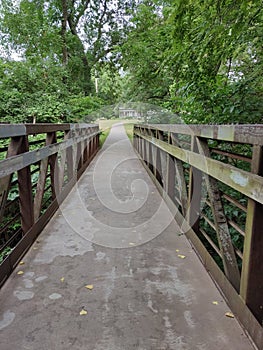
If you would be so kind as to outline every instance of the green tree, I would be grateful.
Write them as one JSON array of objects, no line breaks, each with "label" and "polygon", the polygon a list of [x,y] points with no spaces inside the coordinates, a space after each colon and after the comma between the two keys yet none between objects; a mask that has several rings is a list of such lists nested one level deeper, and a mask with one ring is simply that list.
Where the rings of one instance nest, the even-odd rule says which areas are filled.
[{"label": "green tree", "polygon": [[162,1],[144,1],[134,12],[128,39],[123,47],[123,64],[128,73],[129,79],[127,78],[129,94],[134,99],[138,98],[148,102],[154,97],[156,102],[171,109],[182,116],[188,122],[195,123],[262,122],[262,116],[263,104],[262,99],[263,87],[262,76],[263,62],[262,58],[263,32],[262,4],[260,0],[250,1],[245,0],[239,1],[222,0],[212,1],[190,0]]}]

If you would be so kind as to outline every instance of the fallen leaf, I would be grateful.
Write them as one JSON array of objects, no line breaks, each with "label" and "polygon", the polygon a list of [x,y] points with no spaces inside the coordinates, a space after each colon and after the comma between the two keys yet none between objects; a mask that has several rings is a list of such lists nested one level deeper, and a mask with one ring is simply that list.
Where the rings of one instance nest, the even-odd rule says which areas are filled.
[{"label": "fallen leaf", "polygon": [[82,309],[80,312],[80,315],[87,315],[88,312],[86,310]]},{"label": "fallen leaf", "polygon": [[178,257],[182,259],[183,259],[187,256],[179,254]]},{"label": "fallen leaf", "polygon": [[59,280],[62,282],[64,282],[65,278],[63,277]]},{"label": "fallen leaf", "polygon": [[134,246],[136,244],[131,242],[130,241],[129,245]]},{"label": "fallen leaf", "polygon": [[218,305],[218,302],[217,301],[213,301],[212,304],[214,305]]},{"label": "fallen leaf", "polygon": [[176,249],[176,252],[179,252],[179,249]]},{"label": "fallen leaf", "polygon": [[33,247],[33,250],[38,250],[38,248],[37,247]]},{"label": "fallen leaf", "polygon": [[18,270],[17,275],[23,275],[25,273],[23,271],[19,271]]},{"label": "fallen leaf", "polygon": [[226,311],[225,316],[230,318],[234,318],[234,317],[233,313],[229,312],[227,312]]},{"label": "fallen leaf", "polygon": [[20,260],[19,265],[24,265],[25,264],[22,260],[21,262]]},{"label": "fallen leaf", "polygon": [[87,285],[84,287],[88,289],[91,290],[93,289],[93,285]]}]

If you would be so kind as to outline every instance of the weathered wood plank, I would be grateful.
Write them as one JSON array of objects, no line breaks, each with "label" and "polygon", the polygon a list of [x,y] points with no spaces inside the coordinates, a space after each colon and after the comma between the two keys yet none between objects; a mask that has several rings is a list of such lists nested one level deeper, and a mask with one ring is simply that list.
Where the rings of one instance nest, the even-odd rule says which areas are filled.
[{"label": "weathered wood plank", "polygon": [[[167,168],[166,171],[165,190],[172,200],[174,200],[175,192],[175,162],[174,157],[167,153],[167,159],[166,164]],[[168,135],[168,143],[171,144],[172,144],[172,138],[170,132]]]},{"label": "weathered wood plank", "polygon": [[259,124],[249,125],[251,124],[243,125],[202,125],[170,124],[152,124],[147,125],[142,125],[142,127],[149,128],[153,130],[159,130],[166,131],[188,135],[198,136],[200,137],[232,142],[254,144],[263,145],[263,125]]},{"label": "weathered wood plank", "polygon": [[183,161],[193,166],[197,169],[207,174],[231,187],[240,192],[259,203],[263,204],[263,178],[260,176],[246,172],[246,171],[238,169],[231,165],[223,163],[214,159],[210,159],[204,156],[191,151],[185,150],[175,146],[169,145],[166,143],[157,139],[152,139],[145,136],[140,137],[146,137],[152,144],[166,152]]},{"label": "weathered wood plank", "polygon": [[[185,217],[187,215],[188,203],[188,196],[186,183],[184,175],[184,170],[182,161],[174,158],[175,168],[176,182],[177,180],[179,190],[181,207],[182,209],[182,213]],[[171,134],[172,145],[178,146],[179,144],[175,134]]]},{"label": "weathered wood plank", "polygon": [[[242,298],[252,311],[257,318],[261,325],[263,325],[263,265],[262,261],[263,247],[263,236],[262,232],[263,224],[263,205],[258,203],[251,199],[249,199],[247,209],[247,216],[245,234],[245,239],[243,255],[243,262],[241,280],[241,289],[240,293]],[[263,176],[263,147],[256,145],[253,149],[252,167],[251,171],[256,174]]]},{"label": "weathered wood plank", "polygon": [[91,138],[100,132],[96,132],[87,136],[71,138],[67,141],[63,141],[59,143],[40,148],[42,149],[32,151],[0,161],[0,178],[11,174],[14,172],[19,170],[29,165],[33,164],[58,152],[62,151],[75,144],[83,140]]},{"label": "weathered wood plank", "polygon": [[[19,201],[21,217],[21,227],[24,235],[33,225],[34,221],[33,198],[31,176],[30,165],[28,165],[17,172],[18,176]],[[29,151],[29,145],[27,136],[22,136],[22,140],[20,150],[19,148],[19,153],[24,153]]]},{"label": "weathered wood plank", "polygon": [[[0,221],[2,220],[4,213],[10,187],[12,179],[13,174],[11,174],[7,176],[0,179]],[[6,158],[9,158],[18,154],[21,147],[21,144],[23,139],[20,137],[15,137],[13,138],[12,138],[10,143],[8,147]]]},{"label": "weathered wood plank", "polygon": [[24,124],[11,124],[13,125],[5,124],[0,124],[0,138],[5,138],[14,137],[25,136],[26,134],[26,128]]},{"label": "weathered wood plank", "polygon": [[98,128],[99,128],[97,124],[74,124],[66,123],[60,124],[42,123],[32,124],[28,123],[30,124],[23,124],[26,130],[26,134],[34,134],[45,133],[61,131],[77,130],[89,128],[98,130]]},{"label": "weathered wood plank", "polygon": [[164,199],[168,207],[173,214],[175,213],[176,222],[182,227],[182,231],[191,242],[203,263],[206,268],[212,276],[222,291],[232,311],[238,318],[259,349],[261,349],[263,342],[263,329],[261,324],[256,319],[249,308],[245,304],[235,289],[226,277],[206,248],[178,210],[176,204],[171,199],[163,190],[163,189],[152,173],[151,173],[146,165],[142,163],[161,195]]},{"label": "weathered wood plank", "polygon": [[[234,248],[232,242],[231,237],[228,226],[227,219],[224,213],[224,210],[220,194],[216,180],[210,176],[204,173],[204,176],[207,188],[210,204],[214,219],[215,228],[220,249],[225,273],[229,280],[237,291],[239,291],[240,283],[240,275]],[[206,157],[210,157],[210,152],[207,143],[203,140],[196,138],[198,149],[200,154],[202,154]]]},{"label": "weathered wood plank", "polygon": [[[57,152],[53,154],[48,158],[49,160],[50,174],[51,182],[52,200],[55,200],[56,198],[59,194],[59,173],[58,158],[58,154]],[[50,139],[50,144],[56,144],[57,140],[56,132],[52,132],[47,134]]]},{"label": "weathered wood plank", "polygon": [[[49,160],[50,159],[46,158],[42,160],[41,160],[39,173],[38,184],[37,182],[36,192],[34,200],[34,222],[36,222],[40,215],[42,202],[45,190],[45,188],[47,173],[48,168]],[[47,133],[46,140],[46,146],[52,144],[53,140],[53,134],[51,133]]]},{"label": "weathered wood plank", "polygon": [[[161,152],[159,147],[155,147],[155,167],[154,165],[155,176],[156,178],[163,187],[163,183],[162,176],[163,176],[162,171],[161,156],[160,152]],[[163,140],[163,135],[161,131],[157,131],[157,137],[159,140]]]},{"label": "weathered wood plank", "polygon": [[[188,194],[187,217],[187,221],[190,226],[197,234],[199,231],[199,226],[201,210],[202,190],[202,185],[203,181],[202,176],[202,172],[191,164],[189,175],[189,185]],[[191,148],[192,152],[198,151],[197,150],[196,136],[192,136],[191,144]]]}]

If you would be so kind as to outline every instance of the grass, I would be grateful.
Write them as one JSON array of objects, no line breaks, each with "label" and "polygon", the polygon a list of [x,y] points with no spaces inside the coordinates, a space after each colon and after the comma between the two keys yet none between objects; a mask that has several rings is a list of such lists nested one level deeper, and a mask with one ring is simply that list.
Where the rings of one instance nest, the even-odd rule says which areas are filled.
[{"label": "grass", "polygon": [[111,128],[114,124],[119,123],[123,123],[127,134],[130,140],[132,140],[133,134],[133,124],[140,122],[136,119],[122,119],[116,118],[118,119],[108,119],[110,120],[104,119],[100,119],[95,122],[95,123],[99,124],[99,127],[101,131],[100,140],[100,147],[102,146],[106,139],[109,134]]},{"label": "grass", "polygon": [[125,130],[127,135],[131,142],[133,141],[133,128],[134,124],[132,123],[126,123],[128,124],[124,124]]}]

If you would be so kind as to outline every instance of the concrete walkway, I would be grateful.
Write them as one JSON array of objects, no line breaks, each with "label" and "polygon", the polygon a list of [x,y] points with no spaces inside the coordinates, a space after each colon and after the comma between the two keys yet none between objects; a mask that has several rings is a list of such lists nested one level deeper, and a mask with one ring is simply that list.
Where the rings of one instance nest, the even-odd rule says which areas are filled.
[{"label": "concrete walkway", "polygon": [[69,349],[80,350],[222,350],[249,350],[253,348],[236,319],[224,316],[229,309],[185,237],[180,232],[170,213],[135,154],[122,126],[118,125],[112,128],[110,135],[99,154],[35,243],[3,287],[0,294],[0,350],[65,350]]}]

